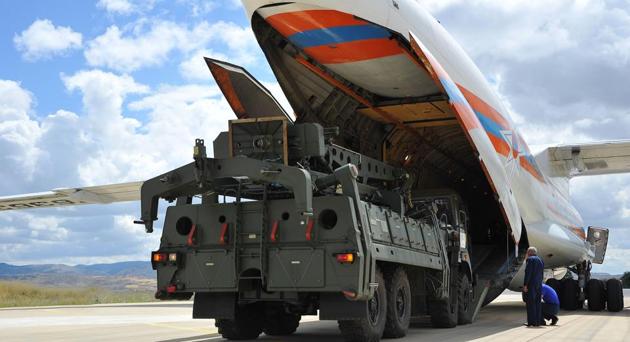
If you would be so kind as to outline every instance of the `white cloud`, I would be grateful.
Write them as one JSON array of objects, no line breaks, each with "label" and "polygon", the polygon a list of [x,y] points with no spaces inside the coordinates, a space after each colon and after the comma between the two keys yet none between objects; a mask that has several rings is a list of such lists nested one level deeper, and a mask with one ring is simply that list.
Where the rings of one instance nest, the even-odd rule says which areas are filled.
[{"label": "white cloud", "polygon": [[99,0],[96,7],[103,9],[107,12],[111,14],[125,15],[129,15],[135,12],[145,12],[151,10],[155,4],[155,0]]},{"label": "white cloud", "polygon": [[56,26],[48,19],[38,19],[31,24],[27,29],[18,35],[16,34],[13,39],[16,47],[22,54],[23,58],[33,61],[39,59],[44,59],[49,58],[55,55],[60,55],[66,53],[71,50],[81,48],[82,44],[82,34],[74,31],[70,27]]},{"label": "white cloud", "polygon": [[31,93],[21,87],[19,83],[8,80],[0,80],[0,165],[11,165],[11,168],[5,168],[0,179],[3,188],[10,190],[15,183],[14,178],[23,178],[30,179],[33,175],[40,150],[36,145],[41,133],[38,123],[30,117],[29,113],[31,112],[34,99]]},{"label": "white cloud", "polygon": [[211,80],[212,76],[204,59],[204,57],[208,57],[220,60],[228,61],[230,58],[222,53],[206,49],[201,49],[193,53],[186,59],[180,63],[179,68],[180,73],[186,80],[203,81]]},{"label": "white cloud", "polygon": [[165,22],[153,27],[146,35],[142,36],[123,37],[123,32],[116,26],[110,26],[104,34],[89,42],[87,48],[84,53],[88,65],[95,66],[103,66],[115,70],[129,72],[143,67],[159,65],[165,61],[171,51],[176,47],[176,43],[180,40],[183,33],[179,26],[169,22]]},{"label": "white cloud", "polygon": [[193,17],[198,17],[206,15],[215,10],[220,9],[228,9],[233,10],[242,8],[242,4],[241,0],[177,0],[177,3],[184,5],[189,7],[190,13]]},{"label": "white cloud", "polygon": [[219,132],[227,129],[227,120],[234,118],[234,114],[216,86],[189,85],[181,86],[174,86],[164,85],[151,95],[129,104],[129,109],[149,111],[150,122],[146,125],[147,139],[153,147],[153,153],[158,160],[168,160],[169,166],[173,167],[190,162],[191,158],[190,150],[195,138],[204,138],[208,143],[208,154],[212,153],[211,142]]},{"label": "white cloud", "polygon": [[109,12],[113,13],[122,14],[129,14],[134,11],[134,7],[129,0],[99,0],[97,6],[104,9]]},{"label": "white cloud", "polygon": [[123,103],[127,95],[148,93],[149,89],[146,85],[138,84],[131,76],[125,75],[121,76],[99,70],[79,71],[71,76],[61,75],[68,90],[77,90],[81,92],[84,109],[86,115],[82,127],[87,132],[85,137],[94,147],[90,154],[85,157],[78,169],[82,184],[94,184],[138,179],[142,175],[132,172],[134,165],[145,165],[154,161],[147,160],[140,149],[140,143],[136,138],[137,131],[141,124],[138,120],[124,116],[122,111]]},{"label": "white cloud", "polygon": [[295,114],[290,104],[278,82],[261,82],[265,88],[267,88],[271,93],[286,112],[295,120]]},{"label": "white cloud", "polygon": [[[143,68],[162,65],[177,52],[181,53],[190,58],[209,50],[208,45],[213,44],[213,50],[223,48],[227,50],[225,55],[230,57],[236,63],[251,63],[261,56],[257,48],[257,44],[251,29],[240,26],[234,23],[221,21],[211,24],[205,21],[201,22],[190,28],[185,25],[167,21],[158,21],[148,24],[142,21],[133,26],[123,29],[115,25],[109,27],[105,33],[90,41],[84,53],[87,63],[92,66],[105,67],[118,71],[129,72]],[[180,70],[188,71],[188,66],[182,66]],[[198,76],[192,75],[193,79]]]},{"label": "white cloud", "polygon": [[[226,120],[232,118],[231,110],[220,94],[217,87],[194,85],[175,86],[163,85],[152,92],[145,86],[137,83],[131,76],[114,74],[97,70],[79,72],[71,76],[64,76],[63,80],[69,90],[78,90],[82,94],[85,116],[81,118],[82,136],[75,135],[77,139],[83,139],[84,145],[89,151],[77,166],[80,184],[98,184],[147,179],[167,170],[187,163],[190,159],[190,149],[196,136],[212,141],[219,131],[226,129]],[[137,94],[146,95],[128,103],[129,110],[147,112],[147,123],[142,123],[125,114],[124,101],[129,94]]]},{"label": "white cloud", "polygon": [[102,120],[111,120],[121,115],[121,108],[125,97],[129,94],[138,94],[147,93],[150,89],[145,85],[139,84],[129,75],[119,75],[99,70],[91,70],[87,71],[81,71],[71,76],[62,74],[62,79],[67,89],[71,91],[80,90],[83,95],[83,105],[88,115],[99,119],[98,125],[102,127]]},{"label": "white cloud", "polygon": [[[14,81],[0,81],[0,118],[12,118],[0,122],[0,127],[8,121],[18,121],[31,125],[38,136],[15,154],[15,144],[7,146],[0,128],[0,158],[15,156],[15,160],[0,161],[9,167],[0,168],[0,178],[2,195],[23,192],[26,187],[44,190],[60,186],[113,183],[128,180],[144,180],[191,161],[191,149],[196,137],[205,138],[211,151],[211,142],[220,131],[227,129],[227,120],[234,116],[216,86],[189,85],[181,86],[161,85],[154,90],[136,81],[130,75],[119,75],[99,70],[89,70],[61,76],[66,88],[80,93],[84,107],[81,116],[62,109],[37,121],[28,117],[35,97]],[[38,262],[42,255],[54,256],[46,261],[58,260],[68,263],[99,261],[116,261],[145,258],[148,250],[158,248],[160,229],[152,235],[146,235],[141,226],[132,225],[133,218],[139,215],[137,204],[114,204],[116,205],[79,207],[72,210],[50,209],[28,212],[13,212],[0,214],[0,260],[12,262]],[[31,181],[25,179],[21,160],[29,161],[35,175]],[[130,117],[129,110],[134,114],[141,112],[146,113],[146,122],[141,122]],[[24,149],[34,149],[39,152],[35,158],[25,158]],[[30,134],[15,133],[16,137]]]}]

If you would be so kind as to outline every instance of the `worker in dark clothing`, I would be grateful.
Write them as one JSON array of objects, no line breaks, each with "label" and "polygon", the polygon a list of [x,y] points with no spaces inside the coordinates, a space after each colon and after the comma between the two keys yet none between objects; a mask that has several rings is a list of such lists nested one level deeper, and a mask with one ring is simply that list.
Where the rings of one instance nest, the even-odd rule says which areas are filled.
[{"label": "worker in dark clothing", "polygon": [[560,304],[558,296],[555,290],[551,287],[543,283],[542,288],[542,297],[543,301],[542,306],[542,315],[545,320],[551,320],[551,325],[556,325],[559,319],[557,316],[559,311],[559,304]]},{"label": "worker in dark clothing", "polygon": [[541,301],[544,263],[537,255],[537,250],[534,246],[527,249],[527,255],[523,291],[526,295],[527,319],[526,325],[529,327],[537,327],[544,323],[542,316],[542,305]]}]

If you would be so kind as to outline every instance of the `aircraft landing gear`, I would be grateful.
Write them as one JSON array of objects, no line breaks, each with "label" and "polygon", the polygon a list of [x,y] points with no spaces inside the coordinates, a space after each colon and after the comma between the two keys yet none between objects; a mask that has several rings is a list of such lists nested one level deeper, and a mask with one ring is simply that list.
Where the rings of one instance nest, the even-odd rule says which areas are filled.
[{"label": "aircraft landing gear", "polygon": [[601,279],[591,279],[591,270],[592,266],[591,262],[586,261],[569,270],[578,276],[577,281],[570,276],[560,281],[553,279],[547,280],[547,284],[556,291],[560,300],[560,307],[566,310],[575,310],[583,308],[586,299],[588,311],[601,311],[607,308],[611,312],[617,312],[622,310],[624,301],[621,281],[617,279],[599,280]]},{"label": "aircraft landing gear", "polygon": [[623,310],[624,304],[624,297],[623,293],[622,284],[619,279],[609,279],[606,283],[606,296],[608,311],[611,312],[618,312]]}]

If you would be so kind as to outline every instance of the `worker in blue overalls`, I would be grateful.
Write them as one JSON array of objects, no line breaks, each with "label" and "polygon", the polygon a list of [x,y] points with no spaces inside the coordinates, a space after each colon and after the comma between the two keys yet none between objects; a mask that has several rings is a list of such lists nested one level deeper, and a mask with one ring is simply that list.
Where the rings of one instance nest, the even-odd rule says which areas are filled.
[{"label": "worker in blue overalls", "polygon": [[537,255],[537,249],[534,247],[528,247],[527,254],[523,291],[526,295],[527,318],[527,322],[525,325],[529,327],[537,327],[544,323],[542,316],[542,305],[541,301],[544,263]]},{"label": "worker in blue overalls", "polygon": [[557,316],[559,311],[559,304],[560,304],[558,296],[555,290],[551,287],[543,283],[542,288],[542,297],[543,301],[542,306],[542,315],[545,320],[551,320],[551,325],[556,325],[559,320]]}]

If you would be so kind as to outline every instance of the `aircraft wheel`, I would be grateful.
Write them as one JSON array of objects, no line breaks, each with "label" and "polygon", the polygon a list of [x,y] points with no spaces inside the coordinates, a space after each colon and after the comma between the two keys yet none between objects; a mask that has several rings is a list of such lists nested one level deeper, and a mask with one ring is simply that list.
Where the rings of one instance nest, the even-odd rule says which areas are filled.
[{"label": "aircraft wheel", "polygon": [[578,294],[579,288],[578,281],[573,279],[564,279],[562,282],[562,288],[561,305],[563,309],[568,310],[577,310],[579,305],[578,298]]},{"label": "aircraft wheel", "polygon": [[300,315],[286,313],[282,312],[277,314],[265,315],[265,322],[263,331],[266,335],[273,336],[284,336],[292,334],[296,331],[300,321],[301,317]]},{"label": "aircraft wheel", "polygon": [[406,335],[409,327],[411,316],[411,293],[410,284],[406,272],[402,267],[398,267],[392,274],[388,276],[387,285],[387,318],[383,337],[390,338],[399,338]]},{"label": "aircraft wheel", "polygon": [[458,324],[463,325],[472,323],[473,316],[474,312],[474,298],[473,287],[467,275],[463,272],[459,272],[458,283]]},{"label": "aircraft wheel", "polygon": [[242,340],[255,339],[260,335],[263,330],[264,315],[259,305],[253,304],[243,306],[236,307],[235,318],[233,319],[218,319],[215,321],[215,325],[218,329],[219,334],[221,334],[223,338],[230,340]]},{"label": "aircraft wheel", "polygon": [[338,326],[345,341],[350,342],[375,342],[380,341],[385,328],[387,313],[387,296],[385,282],[381,271],[377,267],[376,276],[376,280],[378,284],[375,294],[372,299],[366,301],[366,317],[358,320],[342,320],[338,321]]},{"label": "aircraft wheel", "polygon": [[595,279],[591,279],[587,282],[586,289],[586,293],[588,297],[588,307],[589,311],[600,311],[604,309],[605,305],[605,295],[604,284],[601,280]]},{"label": "aircraft wheel", "polygon": [[619,279],[609,279],[606,283],[606,291],[608,311],[611,312],[618,312],[622,310],[624,306],[624,298],[622,284]]}]

